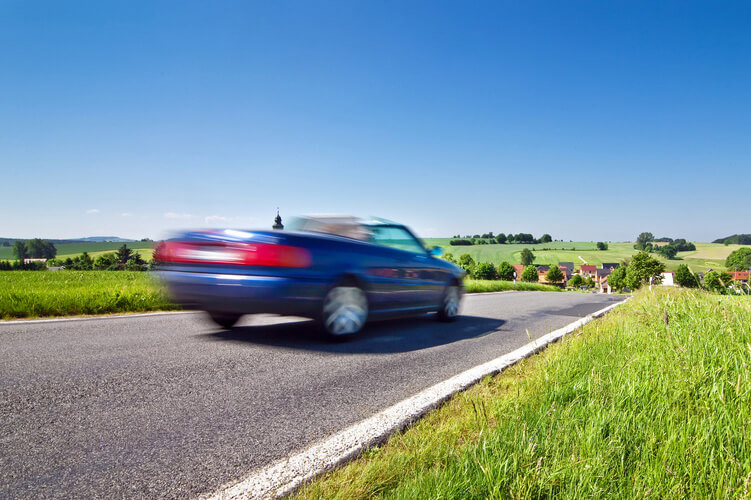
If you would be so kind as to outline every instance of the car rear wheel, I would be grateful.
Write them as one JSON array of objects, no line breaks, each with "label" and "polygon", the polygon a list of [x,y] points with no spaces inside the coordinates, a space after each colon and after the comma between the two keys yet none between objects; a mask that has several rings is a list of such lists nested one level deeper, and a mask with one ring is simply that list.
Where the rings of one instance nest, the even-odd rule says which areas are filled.
[{"label": "car rear wheel", "polygon": [[231,328],[238,322],[242,315],[241,314],[210,311],[207,312],[212,321],[222,328],[229,329]]},{"label": "car rear wheel", "polygon": [[353,284],[342,284],[334,287],[329,291],[324,299],[321,318],[321,324],[324,331],[329,338],[343,340],[352,336],[361,330],[367,321],[368,313],[367,297],[364,290]]},{"label": "car rear wheel", "polygon": [[461,299],[461,289],[459,285],[454,284],[446,287],[442,299],[441,304],[438,310],[438,316],[439,321],[447,322],[454,321],[458,315],[459,307]]}]

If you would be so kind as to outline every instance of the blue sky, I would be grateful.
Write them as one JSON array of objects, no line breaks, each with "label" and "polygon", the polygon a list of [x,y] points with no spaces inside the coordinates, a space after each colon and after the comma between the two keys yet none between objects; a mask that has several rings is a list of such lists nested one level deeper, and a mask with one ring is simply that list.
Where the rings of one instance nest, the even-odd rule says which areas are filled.
[{"label": "blue sky", "polygon": [[408,223],[426,237],[487,231],[545,233],[567,240],[629,240],[642,231],[703,241],[738,232],[751,232],[748,201],[751,190],[751,5],[740,2],[258,2],[61,2],[1,1],[0,10],[0,237],[73,237],[90,235],[159,236],[169,229],[198,226],[269,227],[278,205],[284,216],[305,213],[348,213],[380,216]]}]

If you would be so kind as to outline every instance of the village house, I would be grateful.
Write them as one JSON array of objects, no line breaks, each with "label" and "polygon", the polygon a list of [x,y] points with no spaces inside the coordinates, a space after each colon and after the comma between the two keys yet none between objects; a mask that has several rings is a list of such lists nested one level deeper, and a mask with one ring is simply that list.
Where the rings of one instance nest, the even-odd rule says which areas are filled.
[{"label": "village house", "polygon": [[732,279],[734,283],[740,283],[744,284],[749,283],[749,271],[733,271],[730,272]]},{"label": "village house", "polygon": [[674,278],[675,273],[671,271],[667,271],[662,273],[662,281],[661,285],[664,286],[676,286]]},{"label": "village house", "polygon": [[593,278],[598,268],[594,265],[587,265],[585,264],[580,266],[579,271],[580,275],[583,277],[589,278]]}]

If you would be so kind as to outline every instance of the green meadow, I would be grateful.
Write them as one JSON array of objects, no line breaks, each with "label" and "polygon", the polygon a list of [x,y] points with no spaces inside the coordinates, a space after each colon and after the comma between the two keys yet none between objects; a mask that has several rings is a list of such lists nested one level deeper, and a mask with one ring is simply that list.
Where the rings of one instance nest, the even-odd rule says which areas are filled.
[{"label": "green meadow", "polygon": [[[75,242],[73,243],[67,243],[55,244],[57,251],[57,258],[64,259],[68,257],[72,258],[86,251],[94,258],[99,255],[106,253],[113,252],[124,244],[121,242]],[[138,242],[130,242],[124,243],[130,248],[138,251],[141,256],[147,260],[151,260],[153,242]],[[12,260],[14,257],[12,247],[0,247],[0,260]]]},{"label": "green meadow", "polygon": [[[463,246],[449,246],[450,238],[425,238],[425,243],[429,246],[439,246],[455,257],[465,254],[471,255],[475,261],[492,263],[496,265],[504,261],[514,264],[520,264],[520,252],[525,248],[532,250],[536,256],[535,264],[556,264],[560,262],[573,262],[577,266],[584,264],[600,265],[605,262],[610,263],[619,262],[630,257],[636,253],[632,242],[609,243],[609,250],[601,251],[596,249],[595,242],[555,242],[533,245],[511,244],[502,244]],[[692,252],[680,252],[677,259],[667,260],[656,254],[651,254],[665,263],[668,270],[674,270],[681,264],[686,264],[695,272],[705,272],[709,269],[724,269],[724,263],[727,256],[742,245],[728,245],[708,243],[696,243],[697,250]]]},{"label": "green meadow", "polygon": [[719,296],[697,291],[661,289],[655,292],[641,291],[634,299],[537,354],[459,394],[414,425],[349,464],[327,474],[298,492],[294,498],[317,499],[344,499],[585,498],[749,498],[751,494],[751,374],[751,301],[744,297]]},{"label": "green meadow", "polygon": [[146,272],[110,271],[0,271],[0,319],[25,318],[76,315],[86,315],[178,309],[169,299],[159,284],[151,274]]}]

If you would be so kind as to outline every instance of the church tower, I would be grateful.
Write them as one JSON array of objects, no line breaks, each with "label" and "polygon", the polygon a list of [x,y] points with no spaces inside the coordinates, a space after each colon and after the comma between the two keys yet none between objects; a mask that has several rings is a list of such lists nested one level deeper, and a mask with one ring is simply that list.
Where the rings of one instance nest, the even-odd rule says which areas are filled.
[{"label": "church tower", "polygon": [[277,209],[277,214],[274,220],[274,224],[271,229],[278,230],[282,230],[284,229],[284,225],[282,223],[282,219],[279,213],[279,209]]}]

